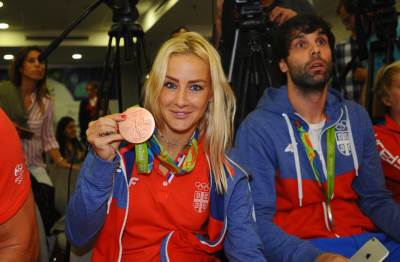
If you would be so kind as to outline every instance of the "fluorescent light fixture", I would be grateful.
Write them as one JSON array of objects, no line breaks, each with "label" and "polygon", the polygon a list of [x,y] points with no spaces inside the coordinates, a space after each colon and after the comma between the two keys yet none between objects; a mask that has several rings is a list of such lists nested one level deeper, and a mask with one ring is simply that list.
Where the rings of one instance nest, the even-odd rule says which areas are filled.
[{"label": "fluorescent light fixture", "polygon": [[3,7],[3,3],[4,2],[0,1],[0,8]]},{"label": "fluorescent light fixture", "polygon": [[6,23],[0,23],[0,29],[8,29],[9,27],[10,26]]},{"label": "fluorescent light fixture", "polygon": [[76,53],[72,55],[72,57],[74,60],[78,60],[82,59],[82,54]]},{"label": "fluorescent light fixture", "polygon": [[15,57],[11,54],[5,54],[3,57],[4,60],[13,60],[14,58]]}]

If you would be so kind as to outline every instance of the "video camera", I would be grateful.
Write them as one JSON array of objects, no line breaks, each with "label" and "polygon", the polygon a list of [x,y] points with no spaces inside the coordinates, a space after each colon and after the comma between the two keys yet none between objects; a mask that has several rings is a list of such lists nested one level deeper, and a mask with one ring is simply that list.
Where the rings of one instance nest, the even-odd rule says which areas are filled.
[{"label": "video camera", "polygon": [[374,30],[379,40],[386,40],[396,38],[397,18],[397,14],[395,6],[395,0],[358,0],[356,5],[358,10],[357,14],[359,15],[364,26],[367,25],[373,25]]},{"label": "video camera", "polygon": [[133,22],[139,17],[139,13],[137,8],[136,7],[138,0],[105,0],[105,2],[113,11],[113,22],[117,23],[120,22]]},{"label": "video camera", "polygon": [[238,11],[239,18],[238,23],[239,21],[239,27],[246,29],[251,29],[264,28],[267,21],[267,17],[266,14],[262,8],[260,0],[235,0],[235,6]]}]

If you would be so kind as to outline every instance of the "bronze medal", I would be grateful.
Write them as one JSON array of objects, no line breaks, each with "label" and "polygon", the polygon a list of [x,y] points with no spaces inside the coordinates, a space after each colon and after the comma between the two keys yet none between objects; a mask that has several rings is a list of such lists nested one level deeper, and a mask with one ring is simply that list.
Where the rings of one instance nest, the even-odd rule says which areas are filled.
[{"label": "bronze medal", "polygon": [[154,131],[155,126],[155,122],[153,117],[151,113],[147,110],[141,107],[132,107],[127,109],[124,113],[127,116],[125,120],[118,123],[119,127],[119,131],[123,138],[129,142],[136,144],[142,143],[149,139],[152,135]]}]

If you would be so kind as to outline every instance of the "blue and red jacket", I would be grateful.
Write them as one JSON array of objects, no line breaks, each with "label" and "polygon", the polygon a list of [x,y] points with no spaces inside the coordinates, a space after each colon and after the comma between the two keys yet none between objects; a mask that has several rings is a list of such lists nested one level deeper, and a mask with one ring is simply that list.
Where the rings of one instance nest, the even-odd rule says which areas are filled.
[{"label": "blue and red jacket", "polygon": [[400,203],[400,125],[395,122],[389,115],[386,115],[384,123],[374,126],[375,136],[376,136],[377,148],[380,156],[384,174],[386,179],[386,187],[393,193],[393,197],[396,202]]},{"label": "blue and red jacket", "polygon": [[288,98],[286,86],[279,89],[269,88],[260,101],[255,111],[250,114],[241,125],[236,138],[236,145],[240,152],[239,163],[255,178],[251,184],[258,226],[268,261],[313,261],[322,252],[315,248],[307,239],[347,236],[374,231],[377,227],[395,239],[400,240],[400,206],[395,203],[386,189],[371,123],[367,112],[360,106],[350,101],[346,101],[334,90],[329,91],[325,111],[327,118],[319,139],[321,151],[316,154],[316,167],[321,177],[322,183],[326,188],[326,169],[327,131],[330,127],[334,128],[336,141],[335,146],[335,166],[334,193],[331,205],[334,227],[330,226],[325,197],[315,177],[296,126],[297,122],[308,132],[309,126],[293,109]]},{"label": "blue and red jacket", "polygon": [[[135,158],[133,144],[122,148],[114,161],[104,161],[97,157],[94,152],[90,151],[82,166],[76,189],[69,203],[66,216],[66,234],[69,240],[76,246],[82,246],[95,241],[92,261],[121,261],[123,247],[122,239],[129,210],[129,182]],[[232,261],[266,261],[264,257],[262,243],[258,235],[254,219],[254,213],[247,175],[234,161],[235,153],[231,152],[232,159],[228,158],[234,173],[233,177],[228,177],[228,191],[223,195],[217,194],[213,177],[210,173],[210,182],[212,186],[210,194],[210,217],[207,230],[207,235],[196,235],[189,232],[172,231],[167,234],[160,245],[160,255],[161,261],[174,261],[174,243],[183,240],[189,241],[194,248],[202,250],[207,253],[214,253],[224,248],[226,256]]]}]

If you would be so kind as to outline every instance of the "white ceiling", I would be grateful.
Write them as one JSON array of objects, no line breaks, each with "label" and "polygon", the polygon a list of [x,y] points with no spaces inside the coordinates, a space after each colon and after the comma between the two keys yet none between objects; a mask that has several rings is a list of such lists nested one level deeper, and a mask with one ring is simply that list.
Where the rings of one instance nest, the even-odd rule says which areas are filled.
[{"label": "white ceiling", "polygon": [[[5,53],[14,53],[20,46],[35,45],[45,47],[91,4],[96,0],[0,0],[5,4],[0,10],[0,22],[7,22],[11,27],[7,30],[0,30],[0,66],[7,64],[2,58]],[[167,39],[170,33],[180,25],[186,25],[190,30],[197,31],[207,37],[211,36],[213,20],[213,4],[215,0],[140,0],[137,5],[140,15],[137,21],[145,28],[146,47],[151,58],[161,43]],[[112,9],[102,3],[98,8],[91,13],[87,18],[70,33],[70,36],[79,40],[67,39],[49,56],[49,64],[64,65],[74,64],[89,65],[102,65],[106,51],[106,47],[108,40],[108,33],[112,24]],[[313,0],[316,12],[330,22],[338,41],[342,40],[348,35],[336,14],[337,0]],[[71,56],[74,51],[80,51],[84,57],[79,61],[72,61]],[[149,28],[149,20],[157,22]],[[400,0],[395,0],[399,8]]]},{"label": "white ceiling", "polygon": [[[75,19],[82,14],[84,10],[96,1],[93,0],[1,0],[5,4],[0,10],[0,22],[7,22],[11,27],[7,30],[0,30],[0,66],[10,63],[1,59],[5,53],[15,53],[20,46],[37,45],[44,48],[64,30]],[[150,58],[163,40],[164,41],[174,29],[182,24],[207,36],[211,35],[212,14],[211,1],[201,0],[140,0],[137,5],[140,15],[137,21],[145,30],[145,40]],[[111,28],[113,10],[105,4],[101,4],[77,26],[53,53],[49,57],[49,64],[67,65],[72,64],[99,65],[103,63],[108,41],[108,32]],[[72,61],[71,56],[74,51],[80,51],[83,55],[83,59],[79,61]]]}]

